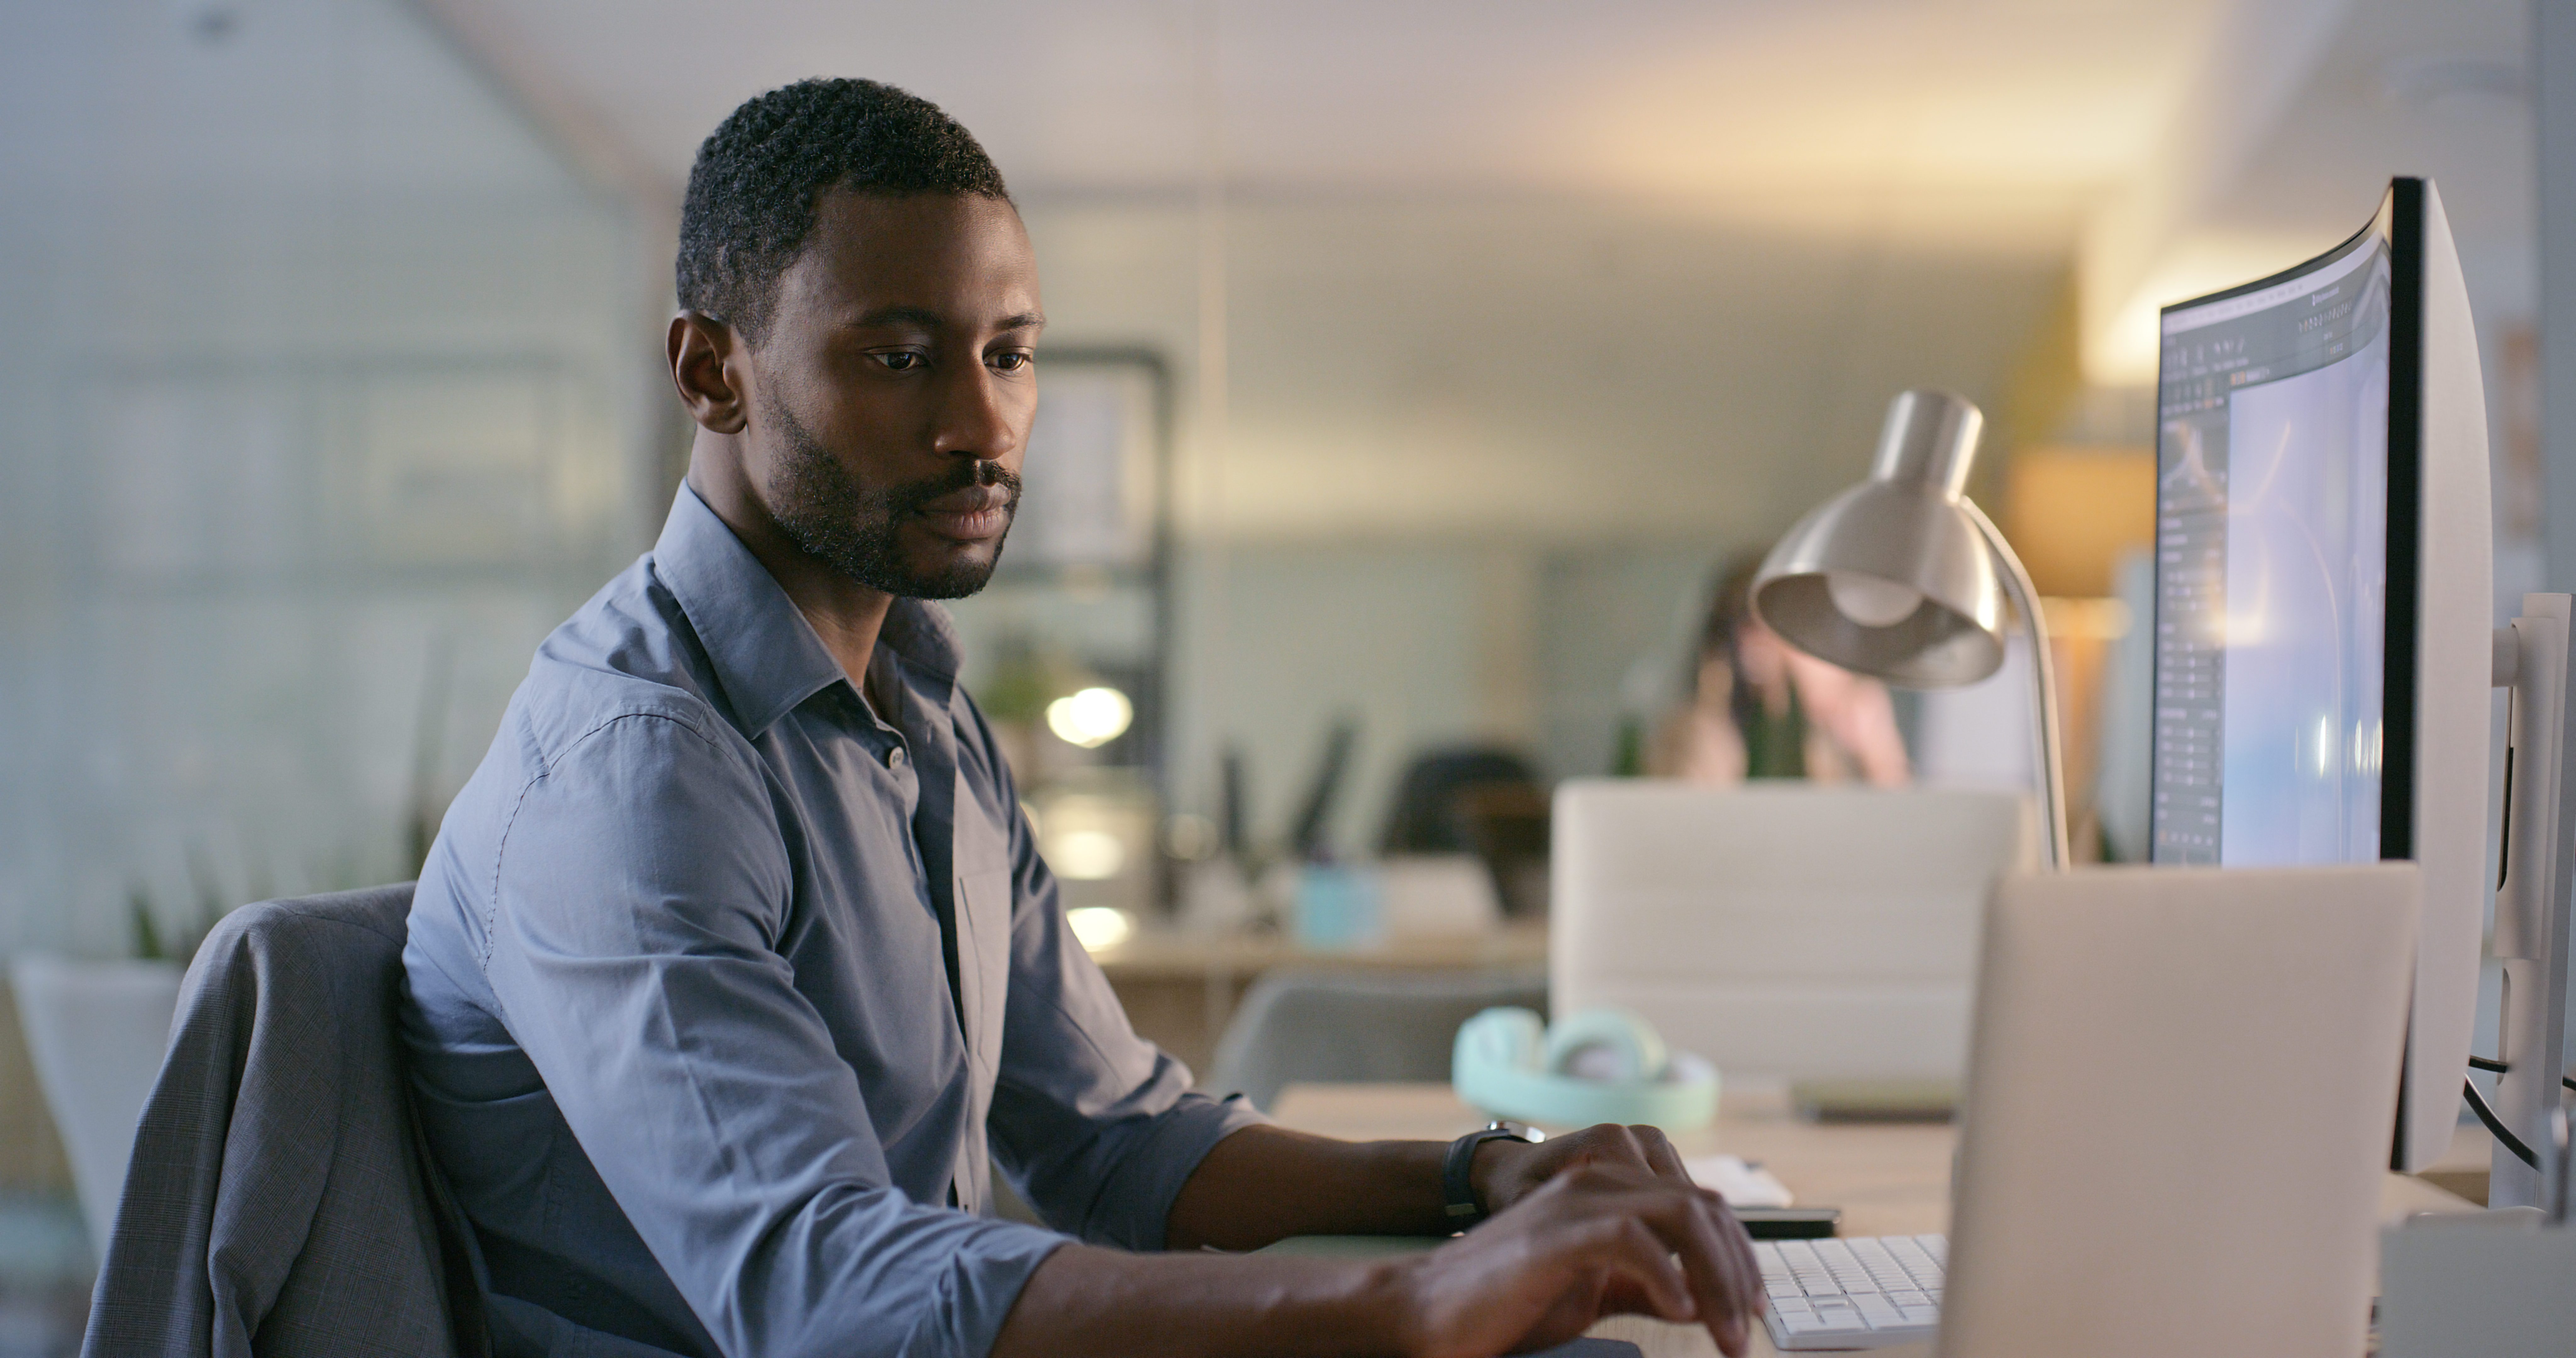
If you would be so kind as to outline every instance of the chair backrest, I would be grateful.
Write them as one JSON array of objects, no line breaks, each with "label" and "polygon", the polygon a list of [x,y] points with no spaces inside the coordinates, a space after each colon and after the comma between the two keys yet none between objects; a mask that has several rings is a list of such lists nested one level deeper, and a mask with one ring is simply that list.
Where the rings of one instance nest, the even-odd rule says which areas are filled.
[{"label": "chair backrest", "polygon": [[303,1354],[372,1350],[463,1356],[488,1351],[468,1229],[446,1195],[416,1131],[397,1020],[410,884],[247,905],[227,916],[203,941],[184,981],[166,1058],[142,1114],[94,1298],[84,1353],[250,1353]]},{"label": "chair backrest", "polygon": [[1727,1073],[1760,1073],[1807,1079],[1958,1078],[1964,1071],[1980,909],[1997,874],[2030,860],[2033,842],[2024,799],[2002,793],[1891,791],[1776,782],[1716,790],[1657,780],[1574,780],[1560,786],[1555,801],[1550,980],[1559,1012],[1616,1004],[1647,1016],[1675,1049],[1696,1052]]},{"label": "chair backrest", "polygon": [[90,961],[31,955],[12,963],[11,984],[38,1084],[72,1170],[76,1195],[93,1250],[102,1252],[109,1237],[141,1113],[161,1068],[181,984],[179,966],[167,961]]},{"label": "chair backrest", "polygon": [[1412,759],[1400,781],[1377,846],[1382,855],[1474,853],[1486,864],[1505,912],[1517,916],[1542,916],[1546,913],[1547,795],[1531,764],[1519,754],[1500,748],[1464,747],[1427,752]]},{"label": "chair backrest", "polygon": [[1205,1087],[1223,1093],[1242,1092],[1258,1107],[1269,1109],[1286,1084],[1307,1082],[1447,1081],[1457,1028],[1476,1013],[1494,1006],[1523,1006],[1545,1012],[1548,994],[1544,974],[1526,970],[1486,973],[1282,969],[1256,981],[1221,1037]]}]

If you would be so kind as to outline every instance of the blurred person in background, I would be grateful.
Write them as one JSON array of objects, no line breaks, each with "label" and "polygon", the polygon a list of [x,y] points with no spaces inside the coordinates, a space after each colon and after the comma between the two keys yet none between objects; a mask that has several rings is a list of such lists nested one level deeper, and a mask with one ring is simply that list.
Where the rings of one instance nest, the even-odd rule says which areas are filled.
[{"label": "blurred person in background", "polygon": [[1666,713],[1649,748],[1646,773],[1704,785],[1728,787],[1752,779],[1805,779],[1822,783],[1864,782],[1883,788],[1903,787],[1910,779],[1909,760],[1886,686],[1808,655],[1786,644],[1753,611],[1749,597],[1764,554],[1756,551],[1731,558],[1720,570],[1679,701]]}]

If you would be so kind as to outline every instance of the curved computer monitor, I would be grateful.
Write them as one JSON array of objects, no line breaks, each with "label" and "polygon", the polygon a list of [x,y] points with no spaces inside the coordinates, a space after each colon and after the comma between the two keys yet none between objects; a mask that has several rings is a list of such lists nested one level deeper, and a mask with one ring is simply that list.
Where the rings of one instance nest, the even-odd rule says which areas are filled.
[{"label": "curved computer monitor", "polygon": [[2491,696],[2492,556],[2484,397],[2467,294],[2441,200],[2429,180],[2397,178],[2366,228],[2326,253],[2277,275],[2163,309],[2158,435],[2157,564],[2151,860],[2156,863],[2255,866],[2415,859],[2425,890],[2408,1047],[2391,1163],[2418,1169],[2444,1153],[2455,1125],[2474,1023],[2484,909]]}]

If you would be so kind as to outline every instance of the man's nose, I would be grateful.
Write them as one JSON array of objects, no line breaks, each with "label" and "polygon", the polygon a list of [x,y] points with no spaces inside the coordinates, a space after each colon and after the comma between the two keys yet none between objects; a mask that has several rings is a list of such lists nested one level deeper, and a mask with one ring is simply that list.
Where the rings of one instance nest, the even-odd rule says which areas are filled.
[{"label": "man's nose", "polygon": [[1015,404],[1003,384],[983,363],[975,363],[943,384],[934,451],[996,462],[1017,452],[1020,433],[1013,418]]}]

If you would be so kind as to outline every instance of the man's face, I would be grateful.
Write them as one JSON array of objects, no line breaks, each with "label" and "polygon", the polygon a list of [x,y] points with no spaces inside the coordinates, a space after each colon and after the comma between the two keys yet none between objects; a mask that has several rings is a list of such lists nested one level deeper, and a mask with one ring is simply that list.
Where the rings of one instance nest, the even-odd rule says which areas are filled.
[{"label": "man's face", "polygon": [[1036,399],[1032,346],[1042,324],[1033,254],[1016,212],[1008,203],[975,195],[876,195],[834,191],[823,196],[805,249],[780,279],[767,335],[752,353],[758,379],[748,416],[747,473],[774,520],[801,549],[863,585],[902,597],[955,598],[980,590],[993,572],[1018,499],[1019,472]]}]

